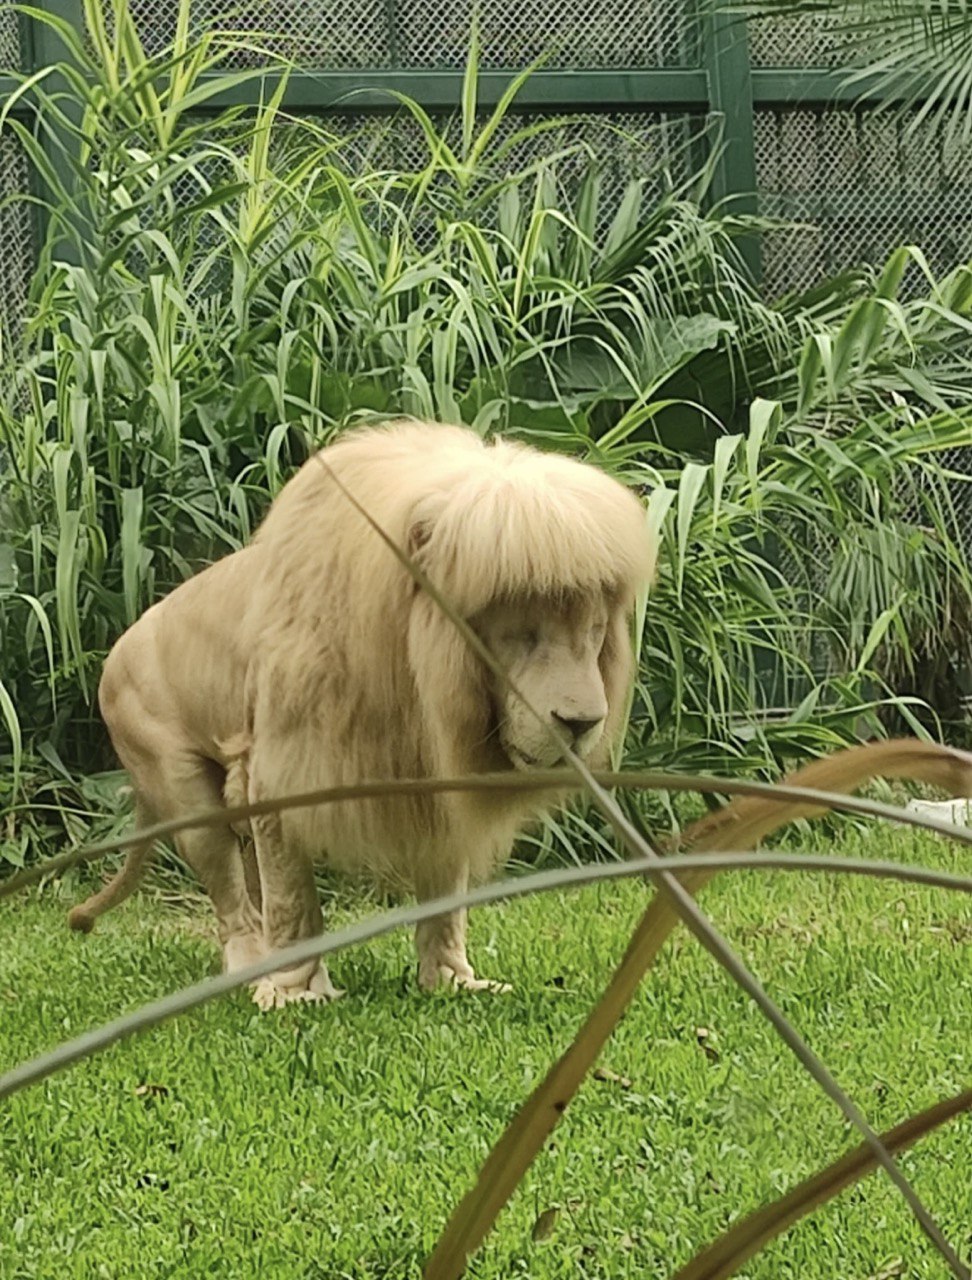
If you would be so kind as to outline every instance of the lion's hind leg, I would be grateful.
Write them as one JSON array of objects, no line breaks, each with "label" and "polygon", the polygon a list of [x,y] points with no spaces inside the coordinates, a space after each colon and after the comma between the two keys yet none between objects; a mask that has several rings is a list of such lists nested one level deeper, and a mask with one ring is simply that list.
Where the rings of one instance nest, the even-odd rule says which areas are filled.
[{"label": "lion's hind leg", "polygon": [[[178,853],[198,878],[214,907],[225,972],[234,972],[264,957],[260,908],[248,889],[244,857],[239,837],[229,824],[186,828],[174,837]],[[141,796],[160,821],[175,820],[196,813],[225,807],[223,792],[224,771],[219,763],[189,748],[165,742],[165,749],[154,756],[149,769],[142,760],[135,771],[129,766]]]},{"label": "lion's hind leg", "polygon": [[[245,861],[239,838],[229,825],[186,828],[173,838],[179,854],[199,879],[214,906],[225,971],[233,972],[264,957],[259,901],[248,890]],[[175,821],[192,813],[223,807],[220,765],[188,749],[176,748],[168,739],[153,750],[154,743],[147,734],[134,744],[130,735],[119,754],[131,777],[136,791],[136,829],[157,822]],[[155,842],[148,841],[133,848],[121,871],[101,890],[71,911],[68,921],[73,929],[89,932],[96,918],[131,894],[141,878]]]},{"label": "lion's hind leg", "polygon": [[[178,851],[202,883],[214,907],[225,972],[233,973],[265,957],[258,888],[247,874],[247,858],[252,859],[252,851],[242,846],[240,835],[229,824],[186,829],[175,838]],[[196,756],[183,759],[167,780],[169,793],[178,798],[181,815],[224,806],[222,770],[216,762]]]}]

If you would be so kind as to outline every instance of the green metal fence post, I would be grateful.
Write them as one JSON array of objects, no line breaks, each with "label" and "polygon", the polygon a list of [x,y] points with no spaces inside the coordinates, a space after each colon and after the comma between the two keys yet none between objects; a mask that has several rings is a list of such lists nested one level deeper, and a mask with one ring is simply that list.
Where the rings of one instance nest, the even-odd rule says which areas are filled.
[{"label": "green metal fence post", "polygon": [[[28,17],[21,29],[25,71],[29,74],[41,68],[62,62],[68,54],[56,31],[41,19]],[[70,193],[75,184],[75,176],[64,154],[77,148],[77,139],[66,129],[52,123],[38,133],[49,164],[57,171],[64,189]],[[33,0],[35,8],[70,23],[80,38],[84,30],[84,24],[81,0]],[[54,194],[38,179],[36,191],[42,202],[38,207],[38,249],[43,246],[50,233],[50,217],[48,206],[56,202]],[[69,238],[62,237],[50,247],[54,256],[73,265],[80,263],[79,247]],[[82,107],[69,99],[59,104],[73,126],[80,129],[82,121]],[[44,84],[47,94],[63,94],[68,87],[64,77],[54,74]]]},{"label": "green metal fence post", "polygon": [[[717,202],[727,201],[734,212],[754,214],[757,210],[757,188],[754,143],[753,85],[749,51],[748,25],[744,17],[717,11],[708,3],[702,16],[704,61],[708,81],[710,111],[721,119],[721,151],[717,160],[712,195]],[[761,259],[759,241],[754,235],[740,242],[740,250],[757,282],[761,274]]]}]

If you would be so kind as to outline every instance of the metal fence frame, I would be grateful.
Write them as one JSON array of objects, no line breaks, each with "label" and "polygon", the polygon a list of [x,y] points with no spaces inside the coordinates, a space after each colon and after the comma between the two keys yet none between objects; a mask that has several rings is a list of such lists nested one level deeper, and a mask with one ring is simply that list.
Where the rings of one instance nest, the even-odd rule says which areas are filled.
[{"label": "metal fence frame", "polygon": [[[777,52],[781,61],[799,56],[799,42],[788,43],[788,28],[709,11],[705,0],[664,0],[668,5],[684,4],[684,30],[696,34],[684,42],[699,52],[693,64],[593,69],[542,67],[521,88],[514,109],[525,113],[628,113],[690,115],[719,125],[700,132],[709,145],[717,138],[711,199],[730,202],[740,212],[787,213],[787,199],[761,188],[758,149],[780,122],[807,116],[822,139],[821,154],[830,146],[827,121],[835,122],[834,131],[878,132],[869,113],[886,102],[872,86],[858,78],[849,86],[847,72],[834,64],[841,44],[822,20],[800,19],[821,64],[813,67],[763,65]],[[462,67],[428,68],[385,66],[347,70],[304,68],[289,73],[281,106],[291,113],[321,116],[329,113],[386,114],[400,109],[391,92],[404,93],[432,113],[448,113],[460,107],[463,81]],[[895,190],[894,154],[882,187],[846,178],[853,171],[854,155],[842,159],[845,190],[826,188],[819,155],[798,160],[800,197],[790,205],[819,216],[818,238],[824,243],[832,226],[849,223],[848,209],[856,199],[885,203],[881,236],[908,239],[899,230],[910,218],[899,216],[900,191]],[[6,268],[0,247],[0,313],[22,310],[29,278],[44,229],[40,205],[34,213],[33,260],[29,256],[23,224],[8,238],[25,260]],[[755,277],[772,293],[799,271],[779,270],[806,229],[741,243]],[[944,164],[938,168],[938,195],[956,220],[954,261],[972,258],[972,177],[961,177],[943,199],[948,180]],[[63,52],[58,38],[45,23],[17,14],[22,75],[59,61]],[[479,71],[479,102],[485,109],[498,102],[520,68],[487,65]],[[261,83],[253,79],[207,99],[197,108],[200,116],[215,115],[228,106],[254,103]],[[32,0],[35,7],[82,30],[81,0]],[[911,194],[925,199],[922,215],[926,224],[937,216],[939,206],[914,182],[914,170],[908,176]],[[7,192],[26,176],[37,195],[38,176],[18,166]],[[0,103],[19,85],[17,78],[0,74]],[[58,148],[50,146],[47,156],[69,186]],[[279,74],[269,70],[263,80],[263,94],[279,84]],[[971,147],[961,169],[959,174],[972,174]],[[809,261],[830,261],[832,245]],[[29,99],[16,108],[23,119],[30,117]],[[943,261],[949,266],[951,240],[947,237]],[[0,243],[3,237],[4,202],[0,202]],[[964,469],[967,459],[955,456],[950,463]],[[382,0],[391,15],[396,0]],[[758,47],[755,59],[751,52],[752,35]],[[896,151],[893,134],[887,150]]]},{"label": "metal fence frame", "polygon": [[[717,120],[722,144],[714,163],[713,199],[730,200],[738,211],[758,211],[760,206],[755,139],[757,113],[768,110],[821,112],[838,108],[868,109],[877,103],[865,84],[848,88],[844,73],[832,67],[807,68],[754,66],[750,53],[749,23],[743,18],[709,12],[695,0],[684,0],[686,29],[697,33],[698,65],[587,70],[539,69],[524,86],[516,102],[517,111],[579,111],[682,112]],[[282,106],[295,113],[325,114],[331,111],[387,112],[396,108],[389,90],[407,94],[432,112],[448,111],[459,105],[463,74],[461,69],[436,70],[381,67],[346,71],[302,69],[290,74]],[[57,36],[44,23],[18,13],[22,71],[27,74],[58,60],[62,52]],[[480,102],[487,107],[497,102],[518,69],[488,69],[479,72]],[[200,114],[215,114],[228,105],[252,102],[257,86],[251,81],[213,97],[200,107]],[[34,0],[36,7],[83,28],[80,0]],[[757,278],[761,268],[759,246],[754,241],[743,247]],[[0,101],[7,97],[18,83],[11,75],[0,75]],[[265,83],[272,88],[278,76],[268,71]]]}]

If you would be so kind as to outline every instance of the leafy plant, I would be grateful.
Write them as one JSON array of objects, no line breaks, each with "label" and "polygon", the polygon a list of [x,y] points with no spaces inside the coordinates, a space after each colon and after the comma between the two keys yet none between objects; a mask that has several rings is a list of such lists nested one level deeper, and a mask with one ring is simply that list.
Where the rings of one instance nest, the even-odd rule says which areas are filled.
[{"label": "leafy plant", "polygon": [[900,113],[909,115],[915,128],[925,121],[944,124],[947,142],[967,142],[972,135],[972,110],[967,91],[969,70],[972,65],[972,7],[967,0],[751,0],[711,0],[712,7],[743,14],[782,18],[812,13],[818,22],[826,22],[841,64],[850,69],[841,74],[844,82],[894,105]]},{"label": "leafy plant", "polygon": [[407,413],[516,434],[543,446],[583,454],[644,487],[667,557],[649,609],[630,749],[633,760],[775,771],[782,759],[823,750],[856,734],[890,696],[914,728],[930,654],[964,661],[969,574],[957,547],[938,458],[969,439],[961,388],[968,372],[969,274],[962,270],[906,304],[897,289],[913,250],[896,253],[878,278],[858,274],[770,308],[756,293],[735,253],[735,237],[760,225],[702,211],[708,166],[679,183],[636,139],[616,136],[644,160],[617,205],[607,205],[604,164],[566,119],[521,121],[509,111],[520,79],[490,113],[479,112],[476,41],[472,42],[459,115],[441,120],[402,97],[394,128],[415,141],[411,168],[375,138],[362,169],[360,141],[282,112],[283,83],[251,116],[234,107],[200,120],[192,110],[216,93],[256,81],[260,71],[219,71],[234,39],[194,30],[188,0],[182,1],[173,49],[147,58],[125,0],[114,0],[109,21],[87,0],[88,46],[65,22],[45,16],[65,42],[66,62],[33,81],[46,148],[5,107],[1,120],[16,131],[49,190],[50,236],[36,274],[26,339],[7,371],[1,400],[0,719],[8,734],[11,857],[25,857],[25,821],[34,845],[65,835],[23,808],[24,792],[109,763],[92,696],[105,650],[142,609],[205,562],[245,542],[271,495],[308,451],[356,419]]}]

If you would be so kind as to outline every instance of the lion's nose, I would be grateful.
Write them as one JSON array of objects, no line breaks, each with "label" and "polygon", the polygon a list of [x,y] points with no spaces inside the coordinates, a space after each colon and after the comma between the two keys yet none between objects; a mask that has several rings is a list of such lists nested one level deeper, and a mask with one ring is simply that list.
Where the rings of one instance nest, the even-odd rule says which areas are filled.
[{"label": "lion's nose", "polygon": [[601,723],[601,717],[593,718],[569,718],[554,712],[553,718],[557,727],[564,731],[572,742],[576,742],[588,732]]}]

